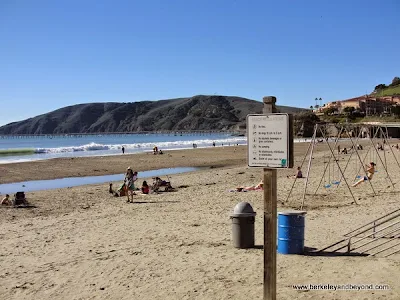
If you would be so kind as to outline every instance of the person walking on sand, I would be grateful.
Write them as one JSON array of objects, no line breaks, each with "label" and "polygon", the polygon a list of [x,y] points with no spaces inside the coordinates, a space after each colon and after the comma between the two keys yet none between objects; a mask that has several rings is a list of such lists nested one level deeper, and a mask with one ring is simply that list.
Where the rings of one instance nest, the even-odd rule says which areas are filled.
[{"label": "person walking on sand", "polygon": [[137,172],[133,172],[131,168],[132,167],[128,167],[125,177],[124,183],[125,181],[125,187],[127,191],[127,202],[133,203],[133,195],[136,195],[135,190],[134,182],[137,180]]},{"label": "person walking on sand", "polygon": [[366,168],[367,176],[364,176],[359,180],[352,185],[354,187],[358,186],[360,184],[365,181],[372,180],[372,178],[375,172],[375,165],[377,165],[373,162],[370,162],[369,165],[366,165],[367,169]]},{"label": "person walking on sand", "polygon": [[122,146],[122,154],[124,154],[125,150],[124,146]]}]

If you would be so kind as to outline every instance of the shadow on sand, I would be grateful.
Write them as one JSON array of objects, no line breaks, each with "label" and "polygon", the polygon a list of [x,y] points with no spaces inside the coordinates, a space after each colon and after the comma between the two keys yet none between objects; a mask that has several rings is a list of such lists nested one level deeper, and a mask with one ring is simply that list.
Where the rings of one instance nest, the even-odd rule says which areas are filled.
[{"label": "shadow on sand", "polygon": [[[336,252],[320,251],[316,248],[309,247],[305,247],[304,249],[304,253],[302,254],[293,254],[295,255],[314,256],[334,257],[348,256],[349,257],[355,257],[360,256],[358,257],[368,256],[368,254],[362,253],[350,253]],[[262,250],[264,249],[263,245],[256,245],[253,247],[248,249],[257,249]]]},{"label": "shadow on sand", "polygon": [[345,256],[350,257],[358,257],[368,256],[368,254],[362,253],[353,252],[351,253],[342,252],[322,251],[318,251],[318,249],[317,248],[305,247],[304,254],[302,255],[309,256],[315,256],[334,257],[341,257]]},{"label": "shadow on sand", "polygon": [[134,201],[132,202],[128,202],[128,204],[155,204],[172,203],[178,203],[181,201]]}]

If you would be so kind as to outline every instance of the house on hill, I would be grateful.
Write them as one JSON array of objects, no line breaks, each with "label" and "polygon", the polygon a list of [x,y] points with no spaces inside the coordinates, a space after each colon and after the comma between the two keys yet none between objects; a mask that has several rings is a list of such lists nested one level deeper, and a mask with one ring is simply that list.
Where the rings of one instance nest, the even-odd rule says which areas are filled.
[{"label": "house on hill", "polygon": [[396,105],[400,105],[400,96],[375,97],[371,97],[367,95],[343,100],[330,102],[320,109],[320,112],[323,112],[328,109],[333,109],[339,114],[344,112],[346,107],[352,107],[356,110],[367,115],[371,115],[382,114],[391,112],[391,107]]}]

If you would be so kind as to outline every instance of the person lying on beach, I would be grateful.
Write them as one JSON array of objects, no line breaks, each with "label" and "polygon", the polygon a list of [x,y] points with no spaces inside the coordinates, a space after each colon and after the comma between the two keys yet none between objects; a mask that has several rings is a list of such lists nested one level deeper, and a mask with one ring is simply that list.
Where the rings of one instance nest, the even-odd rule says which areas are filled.
[{"label": "person lying on beach", "polygon": [[172,187],[170,182],[162,179],[159,177],[153,177],[153,184],[151,188],[153,192],[158,192],[160,188],[160,187],[164,187],[164,191],[169,191],[173,190],[173,187]]},{"label": "person lying on beach", "polygon": [[236,191],[240,192],[247,191],[259,190],[263,190],[263,180],[262,180],[256,185],[255,185],[244,187],[238,187],[237,186]]},{"label": "person lying on beach", "polygon": [[297,173],[294,175],[288,175],[287,178],[303,178],[303,173],[302,175],[301,167],[297,167]]},{"label": "person lying on beach", "polygon": [[12,204],[10,199],[9,198],[9,194],[5,194],[7,195],[2,199],[1,204],[2,205],[6,205],[8,206]]},{"label": "person lying on beach", "polygon": [[373,162],[370,162],[368,166],[367,164],[366,167],[367,176],[361,176],[363,177],[352,185],[354,187],[358,186],[360,184],[365,181],[372,180],[372,178],[375,172],[375,165],[377,165]]}]

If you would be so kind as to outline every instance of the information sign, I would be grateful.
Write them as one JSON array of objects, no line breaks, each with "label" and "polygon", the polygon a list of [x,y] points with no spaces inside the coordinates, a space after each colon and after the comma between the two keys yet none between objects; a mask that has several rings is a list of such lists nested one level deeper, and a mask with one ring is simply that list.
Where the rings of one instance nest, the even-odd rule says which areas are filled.
[{"label": "information sign", "polygon": [[248,166],[251,167],[276,168],[289,168],[289,114],[273,113],[274,114],[260,115],[247,115],[248,160]]}]

